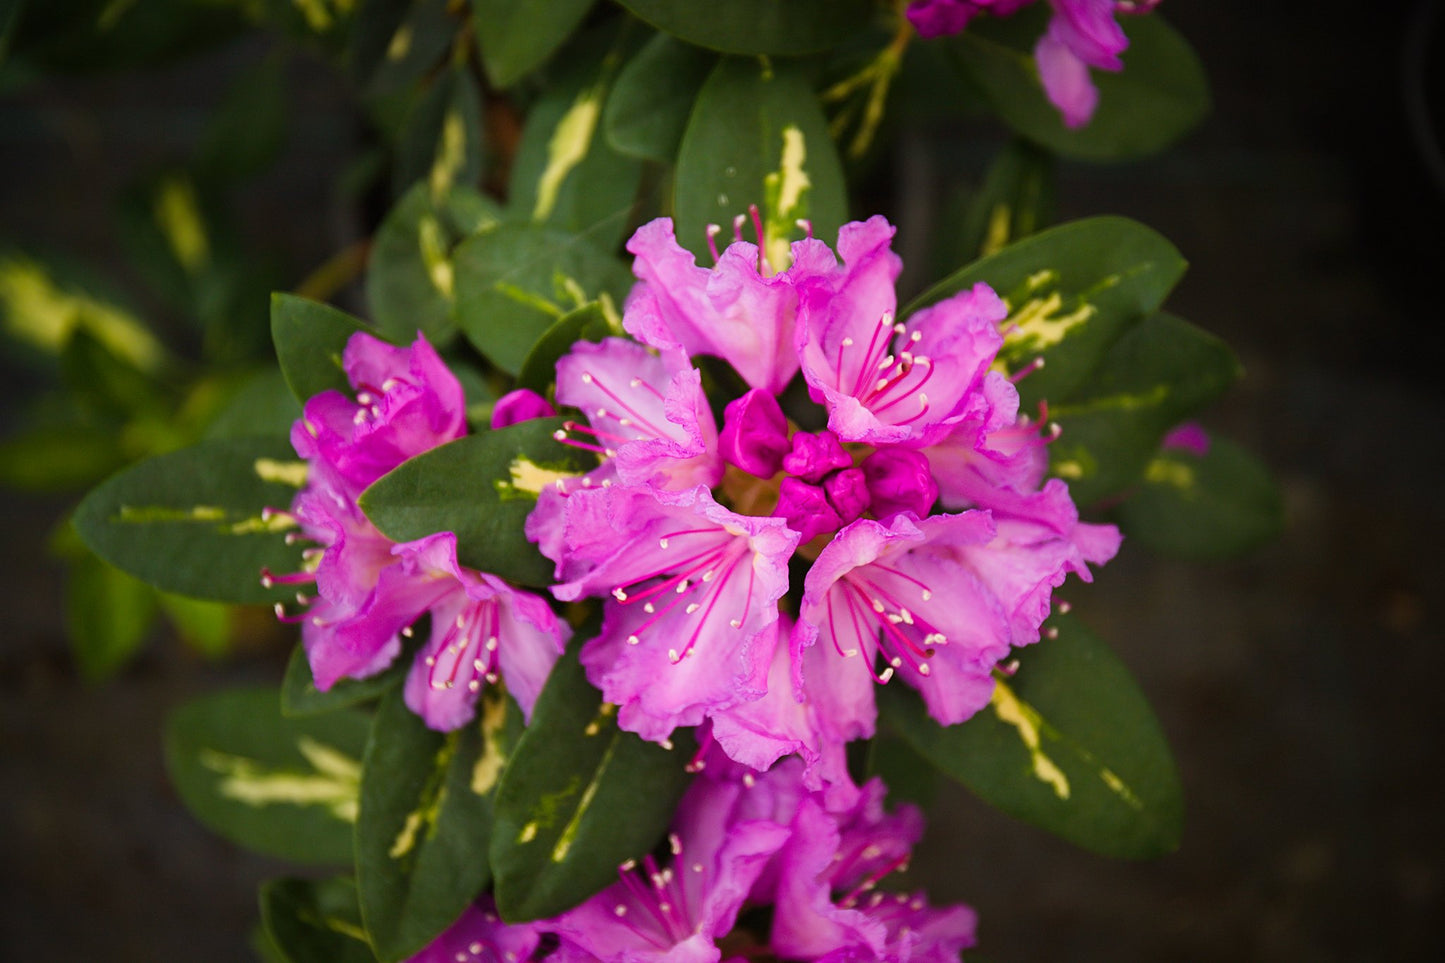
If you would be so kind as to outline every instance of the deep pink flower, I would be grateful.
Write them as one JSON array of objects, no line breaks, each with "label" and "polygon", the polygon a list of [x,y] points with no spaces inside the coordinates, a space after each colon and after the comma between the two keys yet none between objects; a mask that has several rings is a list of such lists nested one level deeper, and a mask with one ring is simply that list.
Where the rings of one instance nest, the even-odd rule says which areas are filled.
[{"label": "deep pink flower", "polygon": [[814,276],[801,284],[796,337],[801,365],[812,398],[828,409],[828,426],[842,441],[923,447],[943,439],[970,413],[980,382],[1003,341],[997,327],[1008,311],[993,291],[982,283],[916,313],[907,324],[895,323],[894,281],[902,264],[890,248],[893,228],[879,216],[866,222],[844,225],[837,245],[845,264],[831,275]]},{"label": "deep pink flower", "polygon": [[715,485],[723,470],[715,422],[701,387],[701,376],[681,352],[670,350],[655,354],[636,342],[611,337],[599,344],[581,341],[557,363],[557,402],[581,410],[589,420],[589,427],[572,426],[565,441],[595,451],[611,464],[621,482],[675,489]]},{"label": "deep pink flower", "polygon": [[1161,448],[1186,451],[1201,458],[1207,455],[1211,446],[1211,439],[1207,431],[1197,422],[1192,421],[1179,424],[1169,431],[1161,441]]},{"label": "deep pink flower", "polygon": [[494,406],[491,421],[491,428],[495,430],[533,419],[555,416],[555,410],[547,400],[532,390],[523,388],[509,392],[501,397]]},{"label": "deep pink flower", "polygon": [[[1035,47],[1035,58],[1044,90],[1070,128],[1087,124],[1097,106],[1098,92],[1089,75],[1089,67],[1117,73],[1124,67],[1119,55],[1128,47],[1128,39],[1114,17],[1118,13],[1140,13],[1152,9],[1159,0],[1048,0],[1053,12],[1048,28]],[[915,0],[906,11],[909,19],[924,38],[961,32],[979,12],[1005,18],[1033,0]]]},{"label": "deep pink flower", "polygon": [[[408,706],[436,730],[451,731],[472,719],[482,686],[505,677],[507,689],[528,717],[548,674],[572,633],[541,597],[516,589],[494,576],[461,567],[456,563],[456,539],[453,533],[443,533],[396,546],[393,553],[402,561],[381,574],[396,581],[399,595],[409,590],[414,604],[427,600],[425,608],[431,615],[431,637],[418,653],[406,680],[405,697]],[[367,613],[369,619],[386,625],[388,614],[399,624],[394,631],[402,631],[417,617],[415,606],[389,613]]]},{"label": "deep pink flower", "polygon": [[[992,689],[991,669],[1008,651],[1011,640],[1005,605],[978,576],[957,561],[959,549],[987,544],[996,534],[989,513],[970,512],[919,520],[908,514],[895,515],[889,526],[866,518],[853,523],[824,548],[806,577],[800,615],[791,640],[795,689],[799,698],[814,698],[825,682],[813,678],[810,669],[823,659],[829,660],[833,726],[862,738],[873,734],[875,712],[871,682],[887,683],[896,673],[921,692],[933,716],[945,725],[963,721],[988,702]],[[836,679],[846,671],[854,677],[840,691]],[[811,647],[819,648],[811,660],[804,658]]]},{"label": "deep pink flower", "polygon": [[634,270],[640,282],[630,294],[624,316],[624,328],[641,342],[662,349],[682,349],[689,355],[710,354],[728,361],[750,386],[777,395],[797,370],[797,356],[791,339],[796,300],[790,273],[774,276],[766,272],[757,246],[740,240],[728,246],[712,270],[698,266],[692,254],[677,244],[670,219],[660,218],[640,227],[626,246],[635,255]]},{"label": "deep pink flower", "polygon": [[418,617],[431,614],[432,634],[413,667],[406,686],[406,703],[434,729],[451,730],[471,719],[481,685],[506,673],[511,690],[527,713],[570,633],[542,599],[457,564],[455,535],[444,533],[397,545],[378,532],[356,505],[360,491],[405,460],[464,434],[464,399],[459,383],[421,336],[411,348],[396,348],[360,332],[352,336],[343,355],[344,367],[358,394],[354,402],[335,390],[310,398],[292,432],[293,446],[308,463],[308,482],[291,507],[304,535],[318,545],[307,552],[310,570],[292,575],[263,574],[266,580],[315,584],[315,596],[299,598],[310,607],[299,616],[285,616],[302,624],[303,643],[317,688],[325,691],[343,677],[363,678],[386,669],[401,652],[402,640]]},{"label": "deep pink flower", "polygon": [[777,639],[778,601],[787,590],[787,564],[799,537],[776,518],[741,516],[721,507],[704,487],[675,492],[621,485],[577,491],[559,501],[563,550],[556,558],[559,583],[552,593],[565,602],[589,596],[606,598],[601,633],[581,650],[589,678],[619,710],[619,724],[649,739],[662,742],[676,726],[700,724],[709,709],[722,708],[761,696]]},{"label": "deep pink flower", "polygon": [[408,959],[407,963],[528,963],[540,944],[544,926],[536,923],[508,924],[501,921],[489,896],[484,896],[466,910],[460,918],[422,950]]},{"label": "deep pink flower", "polygon": [[[882,808],[886,789],[876,778],[841,805],[830,805],[823,795],[809,790],[800,761],[787,758],[762,774],[709,766],[684,795],[668,838],[670,854],[659,861],[650,855],[621,867],[619,882],[543,926],[556,931],[560,942],[555,958],[561,963],[716,963],[725,951],[803,961],[874,960],[903,963],[919,958],[944,963],[974,942],[975,917],[966,905],[932,909],[922,894],[877,896],[873,887],[905,864],[924,827],[918,810],[906,806],[891,814]],[[773,909],[770,933],[751,933],[735,927],[741,911],[753,907]]]},{"label": "deep pink flower", "polygon": [[604,963],[714,963],[722,957],[716,941],[730,932],[761,871],[789,836],[789,828],[769,820],[740,818],[738,802],[749,791],[743,784],[696,780],[681,802],[669,838],[672,860],[661,866],[648,854],[639,865],[623,864],[618,882],[550,923],[560,937],[559,962],[594,960]]}]

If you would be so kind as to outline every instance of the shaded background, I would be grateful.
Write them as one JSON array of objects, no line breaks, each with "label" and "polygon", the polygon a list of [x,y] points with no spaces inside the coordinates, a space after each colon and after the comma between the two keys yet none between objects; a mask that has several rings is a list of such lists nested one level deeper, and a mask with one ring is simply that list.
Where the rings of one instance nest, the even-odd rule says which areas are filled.
[{"label": "shaded background", "polygon": [[[1059,188],[1061,218],[1113,212],[1140,219],[1170,238],[1192,262],[1169,307],[1223,337],[1238,351],[1248,374],[1205,422],[1239,439],[1271,465],[1286,495],[1288,533],[1245,562],[1204,566],[1162,560],[1129,545],[1087,591],[1071,583],[1063,593],[1123,658],[1155,705],[1178,758],[1189,808],[1181,851],[1153,864],[1120,863],[1083,853],[957,794],[938,807],[920,870],[936,898],[964,898],[979,908],[984,951],[991,960],[1399,960],[1439,958],[1435,920],[1445,908],[1440,751],[1441,607],[1440,389],[1442,189],[1425,144],[1442,131],[1445,20],[1430,3],[1371,16],[1360,3],[1169,2],[1166,12],[1199,51],[1214,81],[1215,114],[1200,130],[1162,157],[1123,166],[1063,165]],[[278,681],[286,651],[264,648],[212,666],[168,638],[148,648],[116,681],[85,687],[72,670],[61,626],[61,572],[43,546],[67,499],[0,498],[5,574],[0,677],[0,957],[18,960],[244,960],[258,881],[294,867],[236,851],[184,812],[163,774],[159,734],[165,712],[193,695],[242,682]],[[190,149],[229,80],[266,51],[248,41],[162,69],[37,84],[0,96],[0,234],[123,268],[112,212],[115,198],[138,174]],[[358,130],[337,107],[350,96],[330,70],[293,60],[287,77],[292,117],[281,163],[243,192],[242,227],[271,242],[290,284],[366,229],[362,214],[334,202],[336,173],[356,151]],[[900,158],[894,209],[905,210],[951,179],[951,157]],[[3,429],[29,386],[21,369],[7,362]]]}]

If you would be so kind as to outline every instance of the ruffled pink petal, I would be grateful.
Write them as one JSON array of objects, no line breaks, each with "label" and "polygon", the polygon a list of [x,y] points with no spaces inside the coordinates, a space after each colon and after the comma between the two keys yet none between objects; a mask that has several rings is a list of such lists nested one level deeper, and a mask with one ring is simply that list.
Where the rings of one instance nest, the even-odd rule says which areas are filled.
[{"label": "ruffled pink petal", "polygon": [[989,509],[997,526],[996,536],[984,545],[953,543],[948,550],[985,582],[1007,611],[1013,645],[1022,645],[1037,641],[1042,623],[1050,612],[1052,592],[1072,572],[1085,581],[1093,580],[1087,563],[1103,564],[1113,557],[1123,539],[1115,526],[1080,523],[1065,482],[1051,478],[1040,492],[1024,494],[982,487],[972,493],[974,502]]},{"label": "ruffled pink petal", "polygon": [[1034,54],[1046,97],[1059,109],[1066,127],[1077,128],[1087,124],[1097,106],[1099,94],[1089,74],[1089,67],[1059,36],[1056,26],[1062,21],[1056,16],[1051,22],[1049,29],[1036,44]]},{"label": "ruffled pink petal", "polygon": [[583,648],[581,657],[590,679],[617,706],[621,726],[659,742],[678,725],[698,725],[706,712],[761,696],[776,641],[777,602],[787,590],[787,563],[798,540],[780,519],[739,516],[719,506],[705,488],[674,493],[617,486],[577,492],[563,499],[563,548],[558,569],[564,581],[552,589],[558,599],[571,600],[591,595],[607,598],[601,634]]},{"label": "ruffled pink petal", "polygon": [[397,579],[436,593],[427,609],[431,615],[432,634],[417,655],[403,690],[408,706],[435,730],[451,731],[472,720],[482,686],[497,682],[505,673],[506,685],[528,717],[546,675],[564,648],[571,631],[540,598],[511,587],[495,577],[460,567],[456,560],[456,541],[453,533],[443,533],[397,546],[395,552],[402,562],[396,567]]},{"label": "ruffled pink petal", "polygon": [[642,226],[629,241],[626,248],[635,255],[634,272],[641,282],[630,297],[624,315],[624,328],[639,340],[658,348],[680,347],[690,355],[711,354],[728,361],[750,386],[778,394],[798,368],[792,338],[797,303],[789,278],[779,275],[764,277],[760,272],[757,246],[737,241],[727,248],[711,271],[697,266],[691,253],[677,245],[671,219],[660,218]]},{"label": "ruffled pink petal", "polygon": [[677,489],[700,485],[712,486],[720,479],[723,466],[717,451],[717,428],[701,387],[700,373],[674,351],[658,356],[636,342],[611,337],[600,343],[580,342],[557,363],[557,398],[559,403],[580,409],[587,417],[591,428],[572,432],[585,445],[598,450],[614,463],[619,478],[625,483]]},{"label": "ruffled pink petal", "polygon": [[1049,0],[1054,12],[1049,31],[1079,59],[1090,66],[1109,71],[1119,71],[1124,67],[1119,55],[1128,47],[1128,38],[1115,19],[1117,0]]}]

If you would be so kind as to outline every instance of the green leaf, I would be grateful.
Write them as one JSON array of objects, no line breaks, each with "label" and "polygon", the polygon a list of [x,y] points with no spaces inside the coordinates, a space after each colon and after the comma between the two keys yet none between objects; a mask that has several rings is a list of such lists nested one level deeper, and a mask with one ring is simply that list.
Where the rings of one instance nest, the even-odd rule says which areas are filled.
[{"label": "green leaf", "polygon": [[266,882],[260,887],[259,900],[265,934],[288,963],[375,963],[376,957],[371,951],[361,922],[356,885],[350,878],[341,877],[324,880],[283,878]]},{"label": "green leaf", "polygon": [[414,3],[397,3],[393,0],[363,3],[357,15],[355,39],[350,47],[355,73],[364,80],[367,95],[374,98],[401,90],[418,81],[438,64],[457,38],[459,31],[457,19],[448,13],[451,0],[420,0]]},{"label": "green leaf", "polygon": [[342,678],[324,692],[316,688],[312,671],[303,645],[298,643],[289,659],[283,679],[280,697],[280,710],[286,717],[302,717],[321,714],[360,704],[381,696],[399,684],[404,678],[410,665],[410,658],[399,658],[388,670],[364,679]]},{"label": "green leaf", "polygon": [[1214,436],[1204,457],[1178,449],[1162,450],[1146,467],[1143,486],[1119,507],[1119,521],[1130,538],[1161,554],[1191,559],[1222,559],[1247,553],[1277,536],[1284,528],[1283,498],[1266,468],[1250,454],[1228,440]]},{"label": "green leaf", "polygon": [[541,488],[560,477],[579,474],[591,467],[590,456],[554,440],[553,433],[562,427],[563,418],[530,420],[498,430],[467,436],[414,457],[375,482],[360,497],[361,508],[382,533],[396,542],[410,541],[440,532],[455,532],[457,539],[457,554],[460,564],[530,586],[551,585],[553,567],[526,538],[522,528]]},{"label": "green leaf", "polygon": [[490,687],[479,702],[480,720],[448,734],[433,731],[406,707],[402,691],[394,688],[382,701],[373,724],[364,762],[360,813],[356,829],[357,875],[363,914],[377,956],[384,961],[400,960],[417,952],[455,921],[491,879],[487,851],[492,826],[492,793],[509,749],[508,730],[515,737],[522,725],[520,709],[504,694]]},{"label": "green leaf", "polygon": [[971,201],[955,241],[955,246],[963,261],[994,254],[1009,244],[1038,232],[1051,224],[1055,204],[1054,157],[1024,140],[1014,139],[1003,148],[995,159],[982,186]]},{"label": "green leaf", "polygon": [[277,52],[273,52],[259,63],[242,72],[231,85],[220,108],[213,113],[198,150],[195,167],[202,176],[213,180],[245,178],[256,174],[270,166],[280,151],[285,137],[287,96],[285,80],[286,60]]},{"label": "green leaf", "polygon": [[71,563],[66,590],[66,629],[80,674],[87,682],[98,682],[110,677],[133,657],[147,637],[154,623],[157,606],[155,590],[86,551]]},{"label": "green leaf", "polygon": [[271,330],[276,353],[283,375],[295,398],[303,404],[314,395],[333,388],[349,395],[353,390],[343,368],[343,352],[348,341],[358,330],[379,336],[373,329],[339,309],[298,296],[279,292],[272,295],[271,304]]},{"label": "green leaf", "polygon": [[716,223],[730,229],[735,217],[756,203],[762,213],[766,254],[775,271],[790,264],[789,241],[802,233],[795,223],[800,219],[811,220],[815,235],[831,240],[847,216],[847,201],[841,163],[818,102],[796,65],[769,65],[754,59],[725,58],[715,67],[698,96],[680,146],[673,192],[678,241],[701,258],[708,256],[706,227]]},{"label": "green leaf", "polygon": [[1199,60],[1186,41],[1158,15],[1119,18],[1131,43],[1122,57],[1124,69],[1117,73],[1095,70],[1090,72],[1099,90],[1099,104],[1089,124],[1073,130],[1065,126],[1058,111],[1045,97],[1032,51],[1037,40],[1045,31],[1048,8],[1041,4],[1007,18],[980,18],[955,37],[944,42],[956,61],[986,93],[1001,117],[1018,133],[1063,156],[1094,160],[1120,160],[1150,155],[1164,149],[1197,125],[1210,110],[1209,83]]},{"label": "green leaf", "polygon": [[669,750],[616,727],[615,706],[602,702],[600,695],[588,682],[573,647],[553,668],[535,706],[531,720],[504,771],[497,791],[490,857],[495,879],[494,895],[502,918],[514,922],[550,917],[574,906],[615,880],[618,864],[646,853],[661,839],[689,777],[684,770],[693,750],[691,736],[684,729],[674,734],[675,747]]},{"label": "green leaf", "polygon": [[244,381],[206,427],[204,438],[236,438],[262,436],[277,438],[288,438],[293,423],[302,416],[302,408],[290,391],[283,372],[276,368],[269,368],[255,373]]},{"label": "green leaf", "polygon": [[[440,5],[445,0],[427,1],[413,4],[412,0],[357,0],[346,45],[348,65],[352,76],[362,83],[368,82],[383,65],[383,61],[398,59],[392,56],[393,46],[411,48],[410,38],[398,44],[397,35],[405,26],[410,16],[414,16],[420,8]],[[404,49],[400,57],[407,56]]]},{"label": "green leaf", "polygon": [[522,365],[517,378],[516,387],[529,389],[545,396],[555,380],[555,367],[558,360],[569,352],[576,343],[583,340],[598,342],[611,335],[621,335],[620,321],[611,306],[593,302],[578,308],[561,317],[537,342]]},{"label": "green leaf", "polygon": [[72,334],[61,355],[62,374],[72,394],[104,419],[146,414],[169,415],[175,404],[174,394],[156,377],[141,370],[125,359],[113,353],[97,338],[81,328]]},{"label": "green leaf", "polygon": [[460,66],[440,74],[413,102],[400,131],[395,160],[393,187],[398,194],[418,180],[426,181],[435,197],[441,197],[454,186],[476,184],[480,179],[483,161],[483,135],[480,92],[473,76]]},{"label": "green leaf", "polygon": [[25,0],[0,0],[0,64],[3,64],[7,56],[10,42],[15,28],[19,21],[21,13],[25,5]]},{"label": "green leaf", "polygon": [[369,261],[366,283],[367,298],[378,331],[400,343],[411,343],[419,329],[435,346],[444,347],[456,337],[457,327],[453,316],[455,293],[453,249],[464,236],[493,228],[499,221],[500,212],[490,200],[471,188],[456,185],[437,202],[428,184],[419,182],[411,187],[386,216],[376,234]]},{"label": "green leaf", "polygon": [[621,70],[603,111],[603,128],[608,141],[614,150],[627,155],[669,164],[674,161],[694,102],[717,59],[694,46],[680,42],[665,34],[657,34]]},{"label": "green leaf", "polygon": [[515,220],[529,220],[587,237],[601,249],[613,249],[624,239],[642,175],[642,162],[616,152],[602,134],[601,117],[612,83],[627,51],[635,44],[635,36],[627,31],[589,36],[567,56],[571,63],[532,106],[513,162],[509,208]]},{"label": "green leaf", "polygon": [[285,535],[296,527],[293,519],[284,512],[267,515],[266,509],[288,507],[304,479],[304,467],[285,440],[248,438],[213,440],[143,461],[108,479],[85,498],[76,511],[74,526],[86,544],[102,558],[159,589],[193,597],[244,603],[269,603],[294,594],[282,586],[267,588],[261,584],[262,568],[281,574],[301,570],[301,547],[286,544]]},{"label": "green leaf", "polygon": [[352,860],[352,826],[356,819],[361,776],[361,760],[370,720],[364,713],[346,710],[304,719],[282,718],[275,689],[247,689],[219,693],[185,705],[171,713],[166,728],[166,755],[168,772],[186,806],[208,827],[248,849],[301,862],[345,864]]},{"label": "green leaf", "polygon": [[619,0],[628,10],[660,30],[696,45],[728,53],[796,55],[818,52],[836,45],[868,25],[872,11],[868,0],[728,0],[724,3],[699,4],[693,0]]},{"label": "green leaf", "polygon": [[1166,239],[1147,227],[1122,217],[1106,216],[1070,222],[1028,237],[957,271],[910,303],[902,313],[903,317],[982,281],[988,283],[1008,302],[1010,314],[1000,358],[1014,371],[1042,356],[1047,364],[1018,384],[1023,406],[1030,409],[1046,397],[1051,403],[1064,399],[1080,387],[1115,340],[1145,317],[1154,313],[1184,272],[1186,261]]},{"label": "green leaf", "polygon": [[583,238],[538,225],[506,224],[468,239],[459,246],[454,257],[457,287],[457,317],[467,337],[477,349],[506,373],[516,374],[536,342],[560,317],[605,293],[620,305],[634,282],[630,270]]},{"label": "green leaf", "polygon": [[210,602],[162,592],[155,592],[163,611],[183,641],[208,658],[219,658],[230,651],[235,633],[233,624],[237,609],[224,603]]},{"label": "green leaf", "polygon": [[931,720],[916,693],[894,684],[879,688],[880,720],[942,772],[1004,812],[1048,830],[1087,849],[1112,857],[1151,858],[1174,850],[1180,839],[1183,804],[1178,776],[1165,739],[1150,708],[1128,672],[1102,642],[1073,617],[1057,616],[1050,622],[1059,634],[1021,651],[1016,675],[997,683],[992,703],[961,725],[942,727]]},{"label": "green leaf", "polygon": [[0,441],[0,486],[29,491],[72,491],[93,485],[128,462],[122,441],[113,430],[86,424],[72,424],[59,426],[43,425],[29,429]]},{"label": "green leaf", "polygon": [[488,78],[494,86],[505,89],[545,62],[567,39],[582,21],[595,0],[471,0],[479,44],[479,53]]},{"label": "green leaf", "polygon": [[1211,403],[1239,377],[1241,369],[1233,353],[1223,342],[1186,321],[1161,312],[1138,324],[1116,341],[1082,387],[1063,401],[1050,405],[1050,414],[1063,430],[1049,447],[1052,472],[1068,481],[1076,503],[1087,504],[1126,488],[1140,478],[1167,430]]}]

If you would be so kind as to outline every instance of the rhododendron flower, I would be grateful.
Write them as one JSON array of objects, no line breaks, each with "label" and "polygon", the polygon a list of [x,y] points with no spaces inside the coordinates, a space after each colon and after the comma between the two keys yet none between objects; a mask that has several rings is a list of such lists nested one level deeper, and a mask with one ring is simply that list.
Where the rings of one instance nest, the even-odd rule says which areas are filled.
[{"label": "rhododendron flower", "polygon": [[[933,717],[946,725],[962,721],[990,701],[993,668],[1012,647],[1036,641],[1055,586],[1112,556],[1119,540],[1113,527],[1081,524],[1063,481],[1043,483],[1049,434],[1019,415],[1017,388],[995,364],[1007,307],[984,283],[952,295],[898,323],[894,285],[901,263],[891,249],[893,227],[878,217],[841,228],[837,254],[812,236],[793,245],[791,267],[773,275],[758,246],[736,241],[705,270],[677,245],[669,222],[646,224],[630,242],[641,281],[626,304],[623,326],[641,340],[579,344],[557,364],[557,402],[582,412],[557,438],[600,455],[599,468],[544,491],[528,520],[527,534],[556,565],[557,599],[602,598],[603,628],[580,654],[589,678],[619,710],[621,727],[663,743],[676,727],[708,724],[705,741],[759,772],[789,753],[801,756],[806,784],[836,806],[853,797],[840,747],[875,731],[874,685],[898,677],[920,691]],[[712,353],[732,364],[751,389],[725,403],[719,431],[691,361],[692,353]],[[799,372],[823,429],[806,432],[789,420],[777,397],[780,384]],[[781,603],[797,613],[796,624],[778,611]]]},{"label": "rhododendron flower", "polygon": [[787,589],[787,563],[799,538],[779,518],[742,516],[721,507],[704,487],[675,492],[638,487],[613,486],[575,492],[563,500],[560,522],[566,547],[556,570],[563,582],[552,590],[564,602],[590,595],[607,598],[600,635],[583,647],[580,660],[607,700],[619,705],[619,724],[650,739],[662,742],[677,725],[699,725],[708,709],[722,708],[761,696],[777,639],[778,601]]},{"label": "rhododendron flower", "polygon": [[[932,909],[922,893],[882,895],[873,888],[905,864],[922,831],[922,816],[910,806],[888,815],[881,804],[886,791],[880,780],[871,781],[847,807],[832,808],[805,787],[797,760],[789,760],[756,777],[708,770],[692,784],[680,804],[668,838],[670,857],[660,862],[650,855],[621,867],[619,881],[566,914],[537,925],[558,934],[557,961],[714,963],[726,952],[743,957],[761,955],[794,960],[876,960],[900,963],[919,957],[943,963],[974,943],[975,915],[966,905]],[[741,913],[750,907],[773,908],[772,922],[768,933],[752,932],[736,924]]]},{"label": "rhododendron flower", "polygon": [[[1118,73],[1124,67],[1119,55],[1128,47],[1128,39],[1115,19],[1116,13],[1145,12],[1157,5],[1158,0],[1048,0],[1053,12],[1046,32],[1038,41],[1034,53],[1042,84],[1050,101],[1058,108],[1068,126],[1077,127],[1087,124],[1097,106],[1098,92],[1089,75],[1089,67]],[[906,14],[923,38],[959,33],[979,12],[1006,18],[1033,0],[914,0]]]},{"label": "rhododendron flower", "polygon": [[471,719],[481,686],[506,674],[509,688],[527,713],[570,633],[541,598],[457,564],[455,535],[444,533],[397,545],[380,533],[358,508],[357,499],[366,487],[407,459],[465,434],[464,399],[460,385],[421,335],[410,348],[399,348],[360,332],[350,338],[343,356],[344,371],[357,391],[355,401],[332,389],[308,400],[292,432],[293,447],[308,463],[308,482],[291,507],[304,535],[319,546],[307,550],[308,571],[287,575],[263,574],[265,582],[315,582],[315,596],[297,598],[310,607],[298,616],[282,616],[301,623],[303,642],[317,687],[325,692],[342,677],[363,678],[386,669],[400,653],[416,619],[431,614],[431,635],[418,654],[405,687],[406,704],[433,728],[450,731]]},{"label": "rhododendron flower", "polygon": [[408,959],[408,963],[527,963],[538,949],[545,928],[533,923],[510,924],[500,921],[490,896],[484,896],[466,910],[459,919],[421,951]]}]

